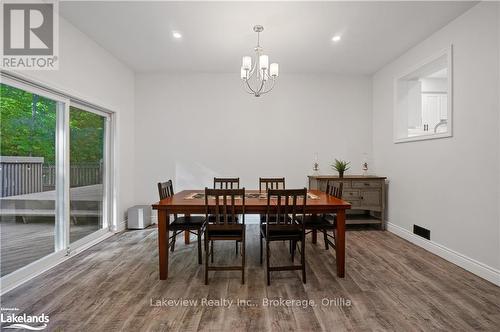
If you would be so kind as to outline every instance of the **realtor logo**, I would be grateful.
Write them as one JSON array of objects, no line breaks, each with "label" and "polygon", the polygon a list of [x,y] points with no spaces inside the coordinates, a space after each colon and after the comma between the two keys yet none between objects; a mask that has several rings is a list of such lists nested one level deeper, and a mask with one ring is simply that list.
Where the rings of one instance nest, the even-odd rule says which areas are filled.
[{"label": "realtor logo", "polygon": [[8,69],[50,70],[57,69],[58,61],[58,9],[58,2],[54,1],[32,0],[28,2],[14,1],[3,1],[2,6],[2,55],[1,68]]},{"label": "realtor logo", "polygon": [[1,329],[12,329],[16,330],[21,329],[21,330],[40,331],[46,329],[48,325],[49,321],[49,316],[43,313],[39,315],[17,314],[15,313],[20,311],[18,308],[0,308],[0,323]]}]

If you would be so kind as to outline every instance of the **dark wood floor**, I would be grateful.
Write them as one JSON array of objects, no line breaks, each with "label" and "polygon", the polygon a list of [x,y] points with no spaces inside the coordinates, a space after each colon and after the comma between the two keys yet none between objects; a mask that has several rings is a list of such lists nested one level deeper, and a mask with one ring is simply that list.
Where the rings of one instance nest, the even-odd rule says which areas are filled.
[{"label": "dark wood floor", "polygon": [[[196,263],[196,241],[186,247],[180,240],[170,262],[170,278],[166,281],[158,281],[156,229],[126,232],[113,237],[36,278],[2,297],[2,307],[16,307],[26,314],[46,314],[50,316],[49,331],[224,331],[282,331],[344,331],[433,331],[498,331],[500,324],[500,288],[471,274],[456,266],[387,232],[372,230],[349,231],[347,235],[346,279],[336,278],[334,252],[324,250],[320,241],[316,246],[307,241],[307,284],[302,284],[298,271],[273,273],[270,287],[266,286],[264,272],[258,261],[258,225],[248,225],[247,238],[247,283],[241,286],[239,272],[215,272],[210,274],[210,286],[203,284],[203,268]],[[263,298],[280,299],[315,300],[315,305],[264,307]],[[216,246],[216,260],[222,264],[236,260],[233,242]],[[251,306],[211,307],[201,304],[203,299],[251,300]],[[182,299],[198,300],[196,306],[151,306],[151,300]],[[282,242],[273,246],[273,263],[289,259],[287,247]],[[322,298],[331,299],[331,305],[322,305]]]}]

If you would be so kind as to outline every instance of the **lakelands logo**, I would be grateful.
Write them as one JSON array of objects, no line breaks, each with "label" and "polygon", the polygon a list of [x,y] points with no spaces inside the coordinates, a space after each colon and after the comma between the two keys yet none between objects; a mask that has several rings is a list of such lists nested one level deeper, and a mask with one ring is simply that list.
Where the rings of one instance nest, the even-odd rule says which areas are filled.
[{"label": "lakelands logo", "polygon": [[[16,315],[14,311],[20,311],[16,308],[2,308],[0,315],[0,322],[2,325],[2,329],[21,329],[37,331],[42,330],[46,328],[49,321],[49,316],[43,313],[39,315],[30,315],[24,314],[20,315]],[[13,310],[14,312],[8,312]]]},{"label": "lakelands logo", "polygon": [[41,0],[20,1],[6,0],[2,2],[1,8],[2,26],[1,40],[2,49],[0,66],[4,69],[27,70],[53,70],[58,69],[58,2],[54,0],[49,1]]}]

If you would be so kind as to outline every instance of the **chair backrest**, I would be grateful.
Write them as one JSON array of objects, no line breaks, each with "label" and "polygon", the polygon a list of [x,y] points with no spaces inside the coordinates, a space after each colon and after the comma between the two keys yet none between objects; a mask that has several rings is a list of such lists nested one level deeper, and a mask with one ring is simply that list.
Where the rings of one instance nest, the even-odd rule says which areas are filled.
[{"label": "chair backrest", "polygon": [[327,194],[335,197],[340,199],[342,198],[343,186],[343,182],[340,182],[338,185],[332,184],[331,185],[329,180],[327,183],[326,190],[326,192]]},{"label": "chair backrest", "polygon": [[284,177],[280,178],[264,178],[260,177],[259,180],[259,191],[262,192],[263,187],[267,193],[268,188],[269,189],[285,189],[285,179]]},{"label": "chair backrest", "polygon": [[289,227],[302,228],[304,231],[304,223],[297,224],[297,216],[305,217],[305,210],[307,198],[307,188],[301,189],[267,189],[267,207],[266,222],[268,226],[267,231],[271,228],[278,228]]},{"label": "chair backrest", "polygon": [[214,184],[213,189],[239,189],[240,182],[239,178],[220,178],[214,177]]},{"label": "chair backrest", "polygon": [[[228,229],[241,228],[245,223],[245,188],[239,189],[213,189],[205,188],[205,206],[207,225],[208,228]],[[237,214],[242,214],[241,219],[241,223],[237,218]],[[214,204],[210,204],[211,200],[213,200]],[[215,218],[208,218],[212,216]]]},{"label": "chair backrest", "polygon": [[165,182],[158,183],[158,188],[160,200],[170,197],[174,195],[172,180],[167,180],[169,181]]}]

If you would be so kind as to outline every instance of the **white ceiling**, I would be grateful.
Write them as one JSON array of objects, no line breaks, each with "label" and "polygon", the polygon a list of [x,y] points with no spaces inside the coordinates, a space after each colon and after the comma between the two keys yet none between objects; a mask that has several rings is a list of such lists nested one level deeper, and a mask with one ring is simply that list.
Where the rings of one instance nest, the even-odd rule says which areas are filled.
[{"label": "white ceiling", "polygon": [[[61,15],[102,46],[137,72],[235,72],[238,76],[242,55],[252,55],[257,36],[251,29],[256,24],[262,24],[265,30],[261,35],[261,43],[272,62],[279,62],[281,73],[290,72],[312,73],[323,72],[350,74],[371,74],[473,6],[474,2],[446,2],[139,2],[60,2]],[[172,30],[180,31],[183,36],[181,40],[175,40],[172,36]],[[342,34],[342,40],[335,44],[331,39],[336,34]]]}]

